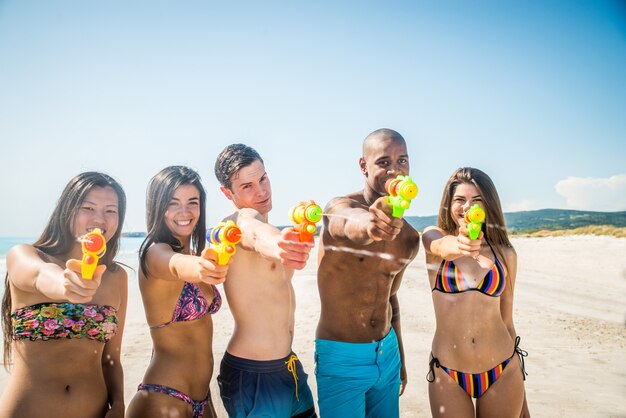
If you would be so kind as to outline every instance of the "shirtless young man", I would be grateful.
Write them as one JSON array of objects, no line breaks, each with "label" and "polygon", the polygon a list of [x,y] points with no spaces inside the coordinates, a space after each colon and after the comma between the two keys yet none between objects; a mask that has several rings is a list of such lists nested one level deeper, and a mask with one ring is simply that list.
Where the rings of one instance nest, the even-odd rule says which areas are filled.
[{"label": "shirtless young man", "polygon": [[316,375],[318,391],[318,404],[321,417],[399,417],[399,397],[407,383],[400,326],[400,314],[397,292],[407,265],[416,256],[419,246],[419,234],[403,218],[393,218],[384,185],[388,179],[409,174],[409,160],[405,141],[399,133],[388,129],[380,129],[367,136],[363,143],[363,154],[359,162],[364,179],[364,190],[330,200],[324,212],[330,216],[325,217],[319,255],[318,284],[321,301],[321,313],[316,335]]},{"label": "shirtless young man", "polygon": [[314,242],[300,242],[298,233],[289,228],[281,231],[267,222],[272,205],[271,186],[263,161],[255,150],[243,144],[234,144],[226,147],[218,156],[215,166],[215,173],[225,196],[234,203],[237,210],[225,220],[234,220],[242,232],[242,239],[231,262],[224,286],[226,296],[236,325],[222,362],[218,379],[222,401],[230,417],[265,416],[278,418],[287,417],[307,418],[316,416],[312,395],[302,365],[292,350],[295,310],[295,295],[291,280],[295,269],[302,269],[305,265]]}]

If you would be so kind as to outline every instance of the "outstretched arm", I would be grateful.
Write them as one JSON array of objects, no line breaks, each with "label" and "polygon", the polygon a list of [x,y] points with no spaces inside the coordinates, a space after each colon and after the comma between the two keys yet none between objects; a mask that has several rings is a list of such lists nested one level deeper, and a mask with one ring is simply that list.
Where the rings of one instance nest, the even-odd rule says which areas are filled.
[{"label": "outstretched arm", "polygon": [[459,235],[449,235],[444,231],[437,227],[427,227],[422,235],[422,239],[427,255],[433,255],[442,259],[449,260],[454,260],[463,256],[468,256],[475,257],[479,255],[483,235],[481,231],[478,239],[470,240],[468,234],[467,227],[463,226],[459,228]]},{"label": "outstretched arm", "polygon": [[148,255],[149,275],[158,279],[176,281],[203,282],[210,284],[221,284],[225,279],[228,268],[228,265],[221,266],[217,264],[215,257],[210,258],[211,250],[204,251],[202,257],[174,252],[168,244],[159,243],[151,246],[148,250]]},{"label": "outstretched arm", "polygon": [[234,215],[237,225],[241,228],[242,236],[241,247],[249,251],[254,251],[266,258],[278,261],[283,265],[288,268],[300,270],[305,267],[310,251],[314,247],[313,239],[306,242],[300,242],[300,237],[298,233],[291,228],[287,228],[280,230],[274,226],[267,223],[261,214],[253,209],[245,208],[240,210]]},{"label": "outstretched arm", "polygon": [[324,214],[328,215],[325,219],[326,228],[333,238],[339,240],[349,240],[358,245],[367,245],[375,241],[389,241],[394,239],[400,232],[403,226],[403,218],[394,218],[391,214],[391,207],[385,196],[379,198],[368,208],[354,200],[347,197],[334,198],[327,206]]},{"label": "outstretched arm", "polygon": [[106,269],[105,265],[100,265],[96,269],[92,280],[84,280],[81,276],[81,260],[68,260],[65,269],[51,261],[45,261],[40,253],[34,246],[23,244],[14,247],[7,253],[7,269],[11,283],[18,289],[27,293],[44,296],[46,300],[57,301],[68,301],[74,303],[85,303],[91,301],[101,282],[101,277]]}]

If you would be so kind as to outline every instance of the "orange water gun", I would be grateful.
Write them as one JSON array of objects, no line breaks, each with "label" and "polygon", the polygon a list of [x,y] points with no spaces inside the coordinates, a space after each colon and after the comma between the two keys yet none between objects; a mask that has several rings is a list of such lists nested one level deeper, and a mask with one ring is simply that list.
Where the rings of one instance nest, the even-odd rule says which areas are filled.
[{"label": "orange water gun", "polygon": [[218,265],[225,265],[236,252],[236,245],[242,240],[242,234],[240,228],[231,220],[225,222],[221,222],[215,227],[209,229],[206,234],[206,238],[218,255]]},{"label": "orange water gun", "polygon": [[289,212],[289,218],[294,224],[294,230],[300,234],[300,242],[308,242],[316,232],[317,228],[316,223],[322,219],[322,209],[312,200],[305,202],[301,202],[297,205],[291,208]]},{"label": "orange water gun", "polygon": [[90,280],[92,279],[99,260],[106,252],[106,241],[99,227],[92,230],[80,238],[83,255],[81,265],[81,274],[83,279]]},{"label": "orange water gun", "polygon": [[405,210],[409,208],[412,199],[416,197],[418,193],[418,187],[409,176],[399,175],[394,179],[388,179],[384,187],[389,195],[389,202],[392,207],[392,217],[399,218],[403,216]]},{"label": "orange water gun", "polygon": [[476,240],[478,237],[482,229],[482,224],[484,221],[486,216],[484,211],[478,204],[474,204],[466,211],[464,216],[467,227],[469,232],[469,236],[470,240]]}]

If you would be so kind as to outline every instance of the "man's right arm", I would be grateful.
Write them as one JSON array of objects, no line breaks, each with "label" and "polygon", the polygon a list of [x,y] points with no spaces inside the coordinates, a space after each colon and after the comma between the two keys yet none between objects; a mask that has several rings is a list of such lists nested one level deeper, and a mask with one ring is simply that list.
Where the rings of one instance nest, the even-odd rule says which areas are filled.
[{"label": "man's right arm", "polygon": [[380,197],[367,209],[350,198],[342,197],[333,199],[326,207],[325,214],[328,214],[326,227],[331,236],[337,240],[348,240],[358,245],[367,245],[375,241],[389,241],[394,239],[400,232],[403,226],[402,218],[392,218],[391,213],[391,208],[385,197]]},{"label": "man's right arm", "polygon": [[242,231],[242,240],[240,244],[245,250],[257,252],[265,258],[277,260],[286,267],[299,270],[304,268],[309,257],[309,252],[314,245],[312,241],[308,242],[300,242],[298,233],[291,228],[286,228],[281,231],[274,226],[267,223],[263,218],[260,213],[253,209],[245,208],[239,210],[234,219]]}]

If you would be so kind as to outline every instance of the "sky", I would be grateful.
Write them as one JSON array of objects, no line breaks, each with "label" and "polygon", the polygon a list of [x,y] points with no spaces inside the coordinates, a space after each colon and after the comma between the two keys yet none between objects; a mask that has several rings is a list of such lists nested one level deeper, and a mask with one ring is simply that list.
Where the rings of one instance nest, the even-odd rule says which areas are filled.
[{"label": "sky", "polygon": [[233,209],[221,192],[212,170],[218,153],[228,144],[242,142],[254,147],[262,155],[273,189],[272,224],[288,224],[288,209],[300,201],[313,199],[323,207],[332,197],[360,190],[364,182],[358,166],[363,138],[383,126],[400,132],[407,141],[413,179],[420,189],[406,216],[436,215],[444,184],[456,167],[474,166],[488,173],[497,186],[505,212],[551,208],[609,211],[626,211],[626,5],[616,1],[344,1],[275,2],[231,1],[144,1],[0,0],[0,236],[38,236],[67,181],[81,171],[100,170],[118,179],[129,197],[124,231],[145,231],[145,193],[149,178],[168,165],[186,165],[199,171],[208,194],[208,225],[215,224]]}]

